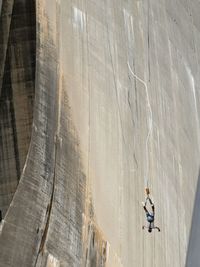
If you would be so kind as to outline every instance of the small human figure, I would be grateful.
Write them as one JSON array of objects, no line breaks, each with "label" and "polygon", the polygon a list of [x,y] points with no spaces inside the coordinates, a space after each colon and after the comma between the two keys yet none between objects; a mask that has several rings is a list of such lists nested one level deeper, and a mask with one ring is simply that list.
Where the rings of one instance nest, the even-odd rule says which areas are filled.
[{"label": "small human figure", "polygon": [[[149,198],[149,194],[147,194],[147,197],[145,202],[142,202],[143,207],[146,214],[146,217],[149,224],[149,226],[143,226],[142,229],[148,228],[148,232],[152,232],[153,229],[157,229],[160,233],[160,228],[156,226],[154,226],[155,212],[155,208],[153,203],[150,197]],[[149,201],[149,202],[151,206],[152,211],[150,212],[148,211],[146,206],[148,201]]]}]

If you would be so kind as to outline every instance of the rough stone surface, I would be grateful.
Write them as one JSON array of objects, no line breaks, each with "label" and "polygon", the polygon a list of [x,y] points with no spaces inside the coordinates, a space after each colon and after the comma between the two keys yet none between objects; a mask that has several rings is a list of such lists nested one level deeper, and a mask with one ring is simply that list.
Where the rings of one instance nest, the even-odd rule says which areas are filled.
[{"label": "rough stone surface", "polygon": [[[198,185],[200,149],[199,101],[200,67],[200,22],[199,18],[200,8],[199,1],[173,0],[133,0],[70,0],[36,0],[36,13],[33,0],[5,0],[2,5],[0,23],[1,40],[0,45],[0,150],[0,207],[3,211],[3,218],[0,231],[0,267],[32,266],[43,267],[105,267],[159,267],[198,266],[199,259],[197,247],[200,241],[197,229],[199,220],[198,211],[199,194]],[[144,199],[147,184],[154,199],[156,212],[156,223],[161,229],[161,233],[155,232],[150,234],[141,228],[145,221],[145,216],[141,203]]]}]

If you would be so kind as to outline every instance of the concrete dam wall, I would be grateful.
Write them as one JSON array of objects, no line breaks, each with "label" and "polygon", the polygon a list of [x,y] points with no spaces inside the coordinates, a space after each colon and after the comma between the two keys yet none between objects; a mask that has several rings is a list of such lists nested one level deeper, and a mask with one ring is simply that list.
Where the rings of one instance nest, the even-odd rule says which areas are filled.
[{"label": "concrete dam wall", "polygon": [[[200,221],[198,211],[199,195],[200,129],[199,119],[200,109],[200,90],[200,2],[196,0],[101,0],[2,0],[0,4],[0,206],[3,218],[0,225],[0,267],[134,267],[181,267],[186,266],[197,267],[199,263],[198,251],[200,240],[198,228]],[[144,211],[141,203],[146,197],[144,189],[148,186],[155,205],[155,225],[161,228],[161,232],[143,230],[142,226],[147,225]]]}]

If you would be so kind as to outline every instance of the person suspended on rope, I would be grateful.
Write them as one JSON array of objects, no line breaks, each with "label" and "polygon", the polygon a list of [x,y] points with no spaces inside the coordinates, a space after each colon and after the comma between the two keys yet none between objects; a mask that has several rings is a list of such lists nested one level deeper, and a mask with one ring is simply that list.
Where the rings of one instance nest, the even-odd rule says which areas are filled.
[{"label": "person suspended on rope", "polygon": [[[146,214],[146,218],[149,224],[148,226],[143,226],[142,229],[148,228],[148,232],[152,232],[153,229],[157,229],[160,233],[160,228],[156,226],[154,226],[155,213],[155,209],[154,204],[151,199],[149,195],[150,195],[150,193],[149,188],[146,188],[147,197],[145,201],[146,202],[142,202],[143,207]],[[148,211],[147,207],[148,201],[151,207],[151,211]]]}]

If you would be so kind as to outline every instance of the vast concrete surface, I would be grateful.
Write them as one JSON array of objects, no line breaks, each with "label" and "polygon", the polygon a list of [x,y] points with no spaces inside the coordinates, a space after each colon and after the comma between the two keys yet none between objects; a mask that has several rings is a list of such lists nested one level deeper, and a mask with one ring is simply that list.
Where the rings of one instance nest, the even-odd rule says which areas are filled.
[{"label": "vast concrete surface", "polygon": [[[19,164],[18,159],[24,159],[14,153],[14,164],[19,167],[20,179],[13,198],[9,199],[8,209],[1,224],[0,247],[0,266],[40,266],[133,267],[198,266],[198,250],[193,250],[200,243],[194,232],[198,224],[198,195],[197,184],[199,173],[200,143],[199,130],[200,38],[199,1],[173,0],[147,0],[143,1],[121,0],[70,0],[37,0],[36,5],[36,15],[32,12],[30,17],[36,17],[36,71],[33,80],[35,99],[33,117],[32,134],[25,164]],[[9,54],[11,65],[6,63],[7,46],[12,46],[8,37],[16,34],[10,26],[15,15],[4,15],[2,5],[1,20],[1,28],[4,32],[1,44],[1,96],[6,87],[3,80],[4,66],[8,68],[9,77],[17,73],[14,60],[19,59],[25,71],[27,62],[22,54],[15,56]],[[144,199],[147,183],[155,202],[156,216],[155,224],[162,228],[160,233],[156,231],[150,234],[141,228],[145,221],[145,216],[141,203]],[[3,1],[7,4],[5,14],[9,14],[15,4],[22,3],[26,6],[34,5],[34,1],[22,0]],[[23,80],[11,81],[11,91],[15,92],[14,103],[18,98],[26,75],[22,76]],[[7,147],[21,147],[15,140],[23,140],[22,136],[13,132]],[[18,104],[14,109],[16,125],[22,115],[18,110]],[[1,145],[1,162],[7,162]],[[9,181],[1,169],[1,181]],[[5,126],[1,117],[1,131],[5,133]],[[28,116],[30,124],[31,115],[26,111],[23,115]],[[29,33],[28,42],[34,41]],[[31,56],[34,52],[29,53],[23,49],[25,54]],[[29,95],[25,89],[22,94]],[[23,134],[31,132],[24,130]]]}]

